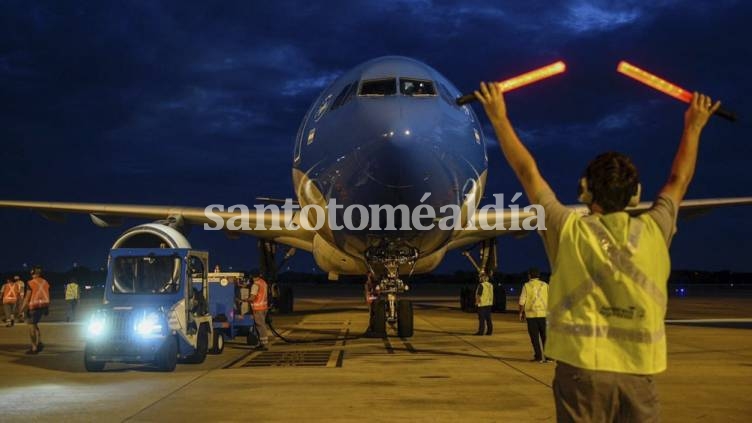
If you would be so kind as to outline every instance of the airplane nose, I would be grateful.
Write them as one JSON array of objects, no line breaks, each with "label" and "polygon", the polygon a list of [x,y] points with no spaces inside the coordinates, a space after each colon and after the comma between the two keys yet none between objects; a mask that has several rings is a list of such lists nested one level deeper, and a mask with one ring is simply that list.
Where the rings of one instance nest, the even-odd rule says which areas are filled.
[{"label": "airplane nose", "polygon": [[433,174],[431,154],[431,144],[423,137],[418,135],[410,126],[386,130],[379,135],[379,139],[365,147],[367,160],[362,170],[373,182],[388,188],[399,189],[406,189],[414,186],[420,181],[427,179]]}]

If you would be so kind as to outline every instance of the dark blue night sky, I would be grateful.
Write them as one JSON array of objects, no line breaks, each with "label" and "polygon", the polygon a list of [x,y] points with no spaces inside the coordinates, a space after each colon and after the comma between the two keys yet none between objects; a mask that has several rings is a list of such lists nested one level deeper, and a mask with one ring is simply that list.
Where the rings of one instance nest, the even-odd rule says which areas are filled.
[{"label": "dark blue night sky", "polygon": [[[191,206],[253,204],[256,196],[288,197],[292,194],[291,169],[293,139],[304,113],[323,88],[344,71],[370,58],[393,54],[410,56],[433,66],[466,92],[476,88],[479,81],[504,78],[563,58],[570,68],[564,75],[507,95],[511,118],[562,201],[575,203],[577,177],[596,153],[614,149],[631,155],[640,169],[647,199],[652,199],[665,180],[681,133],[684,105],[615,73],[616,62],[624,58],[679,84],[718,97],[742,118],[736,125],[714,118],[704,134],[697,172],[687,198],[751,196],[752,86],[752,3],[740,1],[514,1],[334,1],[333,2],[57,2],[4,1],[0,6],[0,139],[2,143],[0,199],[129,203]],[[49,222],[32,212],[1,210],[0,269],[16,269],[29,262],[64,271],[75,262],[92,267],[103,266],[109,246],[124,228],[99,229],[83,215],[71,215],[65,224]],[[681,223],[672,248],[674,268],[751,271],[752,231],[749,208],[722,210]],[[224,235],[195,228],[190,236],[195,247],[209,250],[216,263],[252,268],[257,258],[254,238],[226,239]],[[541,241],[533,234],[523,239],[500,238],[502,270],[519,271],[533,264],[548,268]],[[489,145],[489,194],[518,192],[520,188],[495,145]],[[470,269],[458,253],[452,252],[439,270]],[[311,255],[301,253],[291,264],[295,270],[312,270]],[[489,124],[485,134],[493,141]]]}]

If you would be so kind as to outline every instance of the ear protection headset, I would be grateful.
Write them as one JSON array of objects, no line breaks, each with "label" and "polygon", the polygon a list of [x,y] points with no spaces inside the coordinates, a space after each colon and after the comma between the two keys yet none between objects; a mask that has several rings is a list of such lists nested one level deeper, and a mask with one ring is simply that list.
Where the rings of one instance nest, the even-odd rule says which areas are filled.
[{"label": "ear protection headset", "polygon": [[[587,177],[581,177],[579,183],[579,191],[578,201],[585,204],[590,205],[593,201],[593,197],[592,193],[589,189],[589,185]],[[630,198],[629,202],[627,206],[630,207],[634,207],[638,205],[640,201],[641,191],[641,185],[639,182],[634,194]]]}]

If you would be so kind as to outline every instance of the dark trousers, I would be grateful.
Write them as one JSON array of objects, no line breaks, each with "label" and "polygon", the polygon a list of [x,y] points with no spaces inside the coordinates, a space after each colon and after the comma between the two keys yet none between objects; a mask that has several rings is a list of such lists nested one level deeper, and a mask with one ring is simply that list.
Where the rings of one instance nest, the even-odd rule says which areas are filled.
[{"label": "dark trousers", "polygon": [[67,321],[71,321],[75,320],[76,311],[77,303],[78,305],[78,300],[66,300],[67,306],[68,306],[67,313]]},{"label": "dark trousers", "polygon": [[[479,325],[477,333],[482,335],[484,332],[489,335],[493,332],[493,326],[491,316],[492,306],[485,306],[477,308]],[[487,325],[487,331],[485,330]]]},{"label": "dark trousers", "polygon": [[655,384],[652,375],[637,375],[582,369],[557,361],[553,386],[557,417],[557,422],[621,422],[647,423],[660,421],[660,408]]},{"label": "dark trousers", "polygon": [[533,348],[536,360],[543,360],[543,354],[542,352],[545,345],[546,337],[546,317],[542,317],[538,318],[526,318],[528,331]]}]

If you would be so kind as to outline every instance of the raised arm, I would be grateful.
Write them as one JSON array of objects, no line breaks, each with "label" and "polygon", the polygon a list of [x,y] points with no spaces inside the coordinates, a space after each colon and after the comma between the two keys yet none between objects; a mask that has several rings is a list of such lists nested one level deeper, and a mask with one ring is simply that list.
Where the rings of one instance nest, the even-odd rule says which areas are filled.
[{"label": "raised arm", "polygon": [[709,118],[720,106],[720,100],[713,104],[709,97],[695,92],[689,107],[685,113],[684,129],[678,150],[675,156],[670,175],[660,194],[668,196],[676,206],[682,202],[695,171],[701,133]]},{"label": "raised arm", "polygon": [[501,149],[507,161],[519,180],[530,202],[537,203],[539,194],[546,190],[550,190],[550,186],[543,178],[539,171],[535,160],[528,150],[522,143],[515,132],[507,116],[507,111],[502,92],[498,84],[481,82],[480,91],[475,91],[476,96],[483,106],[486,113],[494,128]]}]

